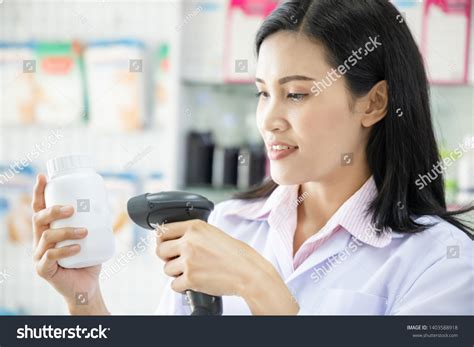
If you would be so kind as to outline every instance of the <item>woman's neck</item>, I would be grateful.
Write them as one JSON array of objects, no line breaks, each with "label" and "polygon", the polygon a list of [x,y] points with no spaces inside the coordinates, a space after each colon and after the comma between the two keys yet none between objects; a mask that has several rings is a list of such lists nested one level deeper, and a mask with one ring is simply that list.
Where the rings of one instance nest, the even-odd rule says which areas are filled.
[{"label": "woman's neck", "polygon": [[321,229],[341,206],[347,200],[358,190],[359,190],[371,175],[368,167],[364,169],[355,170],[355,167],[342,167],[338,173],[330,175],[327,179],[316,182],[307,182],[300,185],[298,194],[302,201],[298,206],[297,213],[297,225],[294,242],[294,255],[304,241]]}]

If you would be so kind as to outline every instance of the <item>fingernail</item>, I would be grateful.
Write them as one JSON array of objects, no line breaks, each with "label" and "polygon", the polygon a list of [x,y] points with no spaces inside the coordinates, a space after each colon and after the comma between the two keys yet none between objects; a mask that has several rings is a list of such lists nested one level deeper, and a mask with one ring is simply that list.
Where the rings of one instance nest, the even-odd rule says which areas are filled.
[{"label": "fingernail", "polygon": [[72,211],[72,206],[64,206],[60,208],[61,213],[68,213]]},{"label": "fingernail", "polygon": [[86,234],[87,232],[87,230],[83,228],[78,228],[74,230],[75,235],[80,236],[82,236]]}]

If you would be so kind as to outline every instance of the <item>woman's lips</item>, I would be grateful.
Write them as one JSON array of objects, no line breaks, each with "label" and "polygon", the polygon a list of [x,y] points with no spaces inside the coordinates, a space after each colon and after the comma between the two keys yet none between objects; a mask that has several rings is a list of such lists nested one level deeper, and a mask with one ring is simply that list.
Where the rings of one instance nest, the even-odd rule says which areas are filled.
[{"label": "woman's lips", "polygon": [[290,146],[286,145],[284,145],[290,148],[286,149],[274,149],[273,146],[269,146],[267,150],[268,156],[270,160],[280,160],[287,157],[292,154],[298,150],[298,147]]}]

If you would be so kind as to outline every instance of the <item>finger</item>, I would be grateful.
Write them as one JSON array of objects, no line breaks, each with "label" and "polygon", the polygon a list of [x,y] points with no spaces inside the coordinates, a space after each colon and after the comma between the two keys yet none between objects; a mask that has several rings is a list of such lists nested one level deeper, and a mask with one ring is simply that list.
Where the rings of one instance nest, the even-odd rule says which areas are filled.
[{"label": "finger", "polygon": [[44,192],[47,181],[45,176],[42,174],[38,174],[36,180],[35,186],[34,187],[32,203],[32,208],[34,212],[37,212],[45,208],[45,203]]},{"label": "finger", "polygon": [[80,239],[84,238],[87,234],[87,230],[83,228],[61,228],[57,229],[48,229],[44,231],[33,255],[33,259],[37,260],[41,259],[46,252],[50,249],[55,247],[56,243],[67,240],[71,240]]},{"label": "finger", "polygon": [[161,241],[171,240],[179,238],[183,236],[187,230],[191,229],[191,226],[195,225],[203,221],[197,220],[189,220],[189,221],[169,223],[164,225],[160,226],[156,229],[157,233],[157,238],[161,239]]},{"label": "finger", "polygon": [[34,214],[34,223],[38,226],[48,226],[52,222],[56,220],[66,218],[71,216],[75,209],[71,206],[56,205],[42,210]]},{"label": "finger", "polygon": [[33,215],[34,245],[37,245],[40,239],[43,232],[49,228],[49,224],[54,221],[58,219],[66,218],[70,216],[75,212],[72,206],[61,206],[57,205],[41,210]]},{"label": "finger", "polygon": [[180,255],[180,245],[182,241],[178,239],[179,240],[172,240],[164,241],[157,243],[156,252],[157,256],[163,260],[166,261]]},{"label": "finger", "polygon": [[80,251],[80,245],[76,244],[58,248],[54,248],[48,249],[46,253],[42,257],[37,264],[37,272],[41,277],[46,278],[51,278],[56,271],[58,266],[57,262],[58,260],[72,256],[76,254]]},{"label": "finger", "polygon": [[183,273],[184,269],[182,258],[178,257],[178,258],[168,261],[164,266],[164,270],[165,274],[171,277],[175,277],[179,276]]},{"label": "finger", "polygon": [[161,236],[166,233],[170,230],[169,227],[170,225],[171,227],[172,223],[168,224],[162,223],[164,224],[158,224],[154,231],[155,231],[155,235],[157,239],[157,240],[161,240]]},{"label": "finger", "polygon": [[175,278],[171,283],[171,288],[175,291],[179,293],[183,293],[187,290],[193,288],[189,288],[190,286],[188,283],[184,274],[183,274]]}]

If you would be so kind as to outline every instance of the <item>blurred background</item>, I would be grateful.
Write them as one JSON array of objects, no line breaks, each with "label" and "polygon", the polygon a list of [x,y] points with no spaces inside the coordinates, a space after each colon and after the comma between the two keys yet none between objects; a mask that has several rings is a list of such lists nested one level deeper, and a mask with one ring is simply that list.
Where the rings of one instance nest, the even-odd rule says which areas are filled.
[{"label": "blurred background", "polygon": [[[115,314],[153,314],[158,304],[166,279],[162,272],[162,265],[154,254],[154,241],[149,232],[132,225],[126,213],[126,201],[133,195],[171,189],[188,190],[203,194],[215,202],[230,198],[233,193],[260,182],[268,173],[267,159],[255,124],[256,90],[253,80],[255,71],[254,36],[261,22],[279,2],[270,0],[158,1],[66,1],[0,0],[0,314],[66,314],[67,310],[61,299],[45,281],[36,276],[31,260],[31,195],[36,173],[46,171],[46,161],[55,156],[77,152],[91,154],[98,171],[106,181],[118,249],[115,257],[103,265],[104,276],[101,284],[110,311]],[[473,9],[471,0],[403,0],[394,2],[403,15],[397,20],[408,22],[424,57],[430,81],[432,109],[441,155],[447,157],[461,144],[470,150],[456,160],[446,171],[446,195],[451,207],[472,201],[474,192],[473,172],[474,123],[473,111],[474,89],[472,26]]]}]

